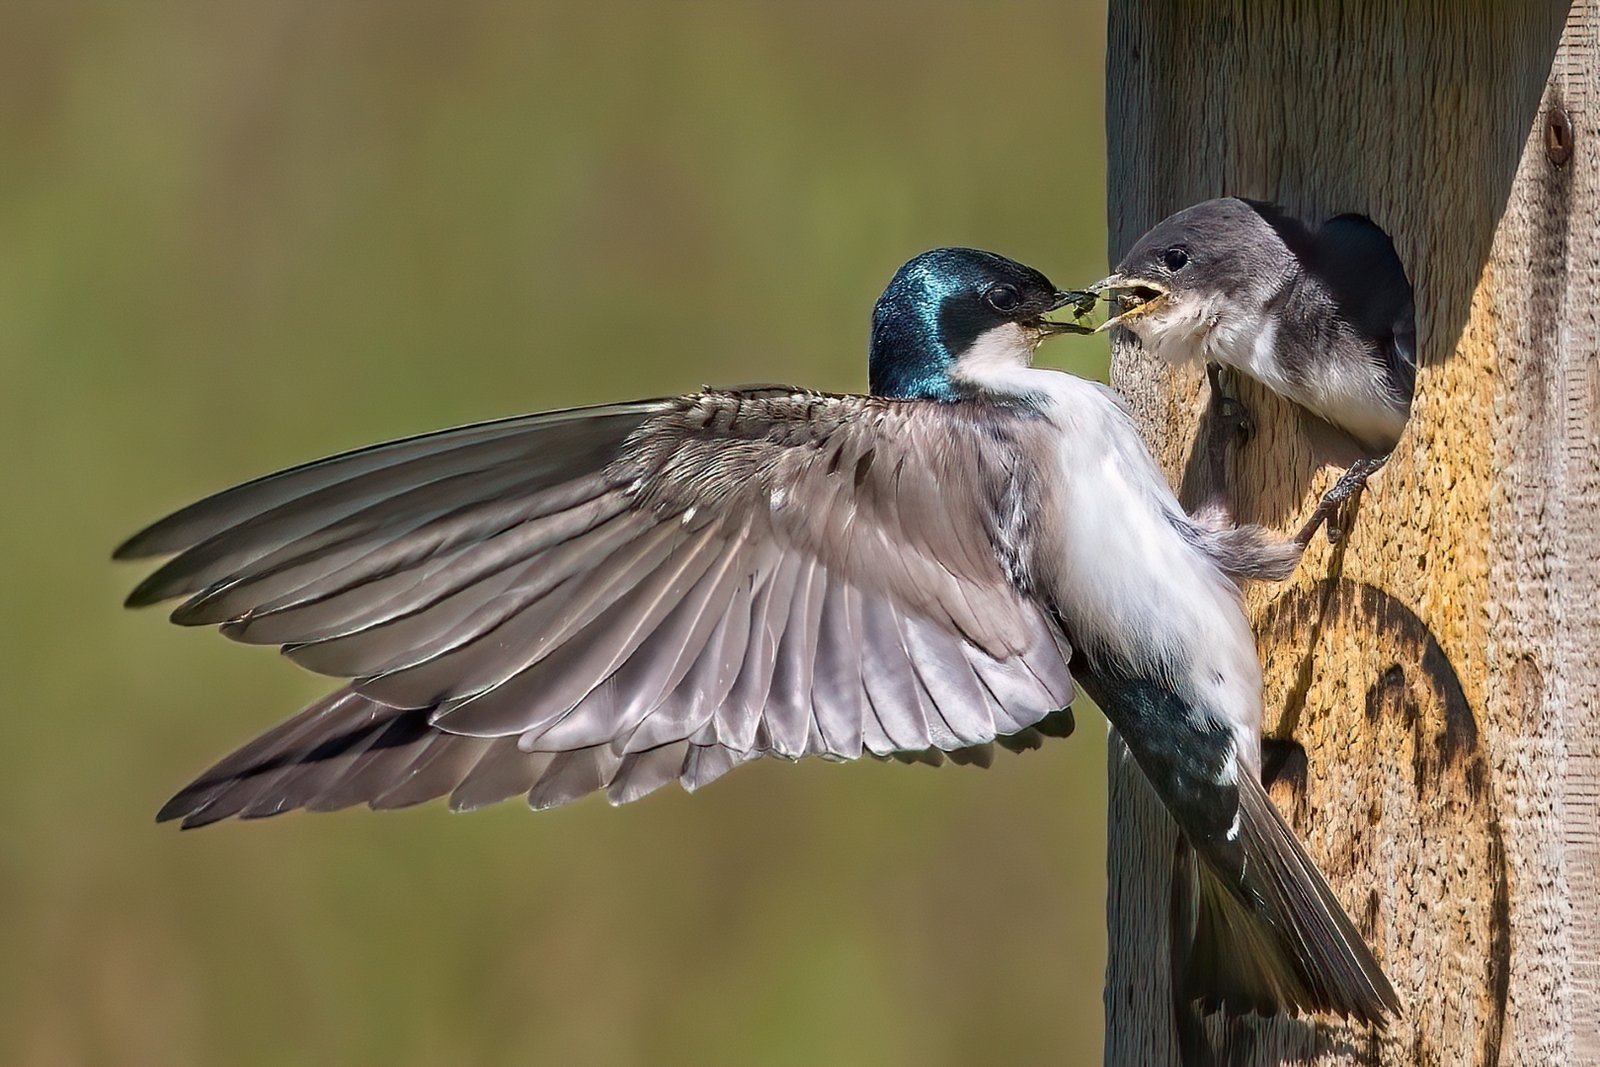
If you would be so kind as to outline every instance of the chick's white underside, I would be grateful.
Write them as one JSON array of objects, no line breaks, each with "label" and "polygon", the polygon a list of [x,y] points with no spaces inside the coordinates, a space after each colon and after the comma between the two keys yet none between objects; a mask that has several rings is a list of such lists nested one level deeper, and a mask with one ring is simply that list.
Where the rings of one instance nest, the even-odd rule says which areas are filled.
[{"label": "chick's white underside", "polygon": [[[1361,358],[1336,358],[1336,351],[1359,352],[1359,345],[1329,344],[1327,352],[1286,353],[1281,348],[1288,343],[1273,316],[1234,309],[1225,312],[1203,298],[1187,295],[1168,297],[1156,311],[1129,319],[1127,324],[1148,351],[1168,363],[1213,362],[1236,369],[1361,441],[1381,448],[1398,439],[1406,422],[1408,407],[1400,397],[1389,403],[1374,403],[1373,397],[1389,397],[1392,389],[1381,365]],[[1292,375],[1287,367],[1318,367],[1316,374]]]}]

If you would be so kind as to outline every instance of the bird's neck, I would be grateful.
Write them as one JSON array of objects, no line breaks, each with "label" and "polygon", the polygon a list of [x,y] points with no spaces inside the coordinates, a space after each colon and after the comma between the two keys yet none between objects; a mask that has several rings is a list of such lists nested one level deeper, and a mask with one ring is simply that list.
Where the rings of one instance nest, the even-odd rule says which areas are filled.
[{"label": "bird's neck", "polygon": [[959,398],[959,392],[951,380],[950,373],[955,360],[942,338],[935,322],[914,313],[890,315],[880,313],[874,325],[869,356],[869,387],[872,394],[889,398],[952,401]]},{"label": "bird's neck", "polygon": [[1294,398],[1298,385],[1295,369],[1298,362],[1288,350],[1316,334],[1326,320],[1326,302],[1320,287],[1297,268],[1288,271],[1259,305],[1247,305],[1247,310],[1232,306],[1210,319],[1199,353],[1204,360],[1234,367],[1279,393]]},{"label": "bird's neck", "polygon": [[1031,369],[1032,355],[1039,339],[1038,333],[1015,323],[1004,323],[979,333],[956,351],[942,332],[903,328],[899,323],[875,332],[871,359],[872,393],[883,396],[950,401],[975,397],[1005,401],[1040,393],[1039,373]]}]

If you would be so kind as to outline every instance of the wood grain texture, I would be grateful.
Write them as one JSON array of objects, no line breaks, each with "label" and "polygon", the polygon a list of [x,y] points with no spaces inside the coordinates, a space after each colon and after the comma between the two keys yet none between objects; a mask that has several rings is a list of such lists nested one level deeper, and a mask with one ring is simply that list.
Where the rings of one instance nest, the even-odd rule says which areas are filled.
[{"label": "wood grain texture", "polygon": [[[1325,1022],[1251,1019],[1207,1024],[1217,1062],[1231,1064],[1600,1064],[1600,533],[1600,242],[1596,238],[1600,174],[1600,13],[1592,3],[1360,3],[1112,0],[1108,54],[1109,212],[1112,261],[1151,224],[1186,204],[1227,193],[1274,200],[1313,222],[1342,211],[1364,212],[1391,234],[1416,288],[1421,369],[1411,423],[1389,466],[1372,481],[1352,534],[1336,548],[1319,541],[1292,582],[1253,590],[1249,598],[1267,676],[1267,735],[1297,741],[1306,755],[1272,790],[1407,1000],[1407,1015],[1384,1036]],[[1167,963],[1169,878],[1175,832],[1116,743],[1111,753],[1106,1063],[1175,1064],[1175,1015]],[[1298,412],[1247,382],[1238,386],[1259,432],[1232,460],[1226,491],[1240,520],[1292,528],[1333,478]],[[1115,346],[1112,371],[1164,463],[1192,500],[1203,494],[1204,380],[1200,368],[1159,369],[1129,340]]]}]

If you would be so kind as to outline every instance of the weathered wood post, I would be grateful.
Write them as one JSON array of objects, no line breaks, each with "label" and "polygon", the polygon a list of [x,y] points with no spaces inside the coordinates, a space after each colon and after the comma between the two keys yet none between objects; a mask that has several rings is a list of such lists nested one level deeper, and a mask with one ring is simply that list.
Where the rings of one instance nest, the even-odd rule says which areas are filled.
[{"label": "weathered wood post", "polygon": [[[1421,366],[1411,424],[1392,461],[1368,487],[1353,533],[1335,549],[1320,541],[1294,580],[1249,596],[1267,676],[1267,734],[1302,744],[1307,765],[1272,790],[1407,1000],[1407,1016],[1386,1035],[1283,1019],[1208,1024],[1219,1063],[1600,1064],[1600,351],[1600,114],[1599,9],[1591,2],[1424,0],[1333,4],[1303,0],[1112,0],[1108,51],[1109,211],[1112,261],[1153,222],[1186,204],[1225,193],[1275,200],[1313,223],[1343,210],[1365,213],[1390,233],[1415,285]],[[1173,828],[1112,745],[1107,1064],[1144,1066],[1177,1062],[1166,948]],[[1228,487],[1239,518],[1289,529],[1331,482],[1297,413],[1244,382],[1258,434],[1236,454]],[[1160,371],[1131,342],[1119,342],[1112,369],[1171,474],[1193,488],[1191,453],[1206,393],[1200,370]]]}]

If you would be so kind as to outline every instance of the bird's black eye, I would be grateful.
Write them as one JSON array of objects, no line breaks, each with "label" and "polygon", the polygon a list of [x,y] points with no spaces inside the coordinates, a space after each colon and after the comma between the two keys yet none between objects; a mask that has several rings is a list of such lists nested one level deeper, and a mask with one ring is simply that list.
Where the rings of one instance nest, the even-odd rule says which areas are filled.
[{"label": "bird's black eye", "polygon": [[1016,287],[1006,284],[1000,284],[992,287],[985,292],[984,298],[988,305],[997,311],[1008,312],[1015,310],[1022,302],[1022,295]]},{"label": "bird's black eye", "polygon": [[1162,262],[1170,272],[1177,272],[1187,265],[1189,257],[1185,249],[1178,247],[1173,247],[1165,250],[1162,254]]}]

